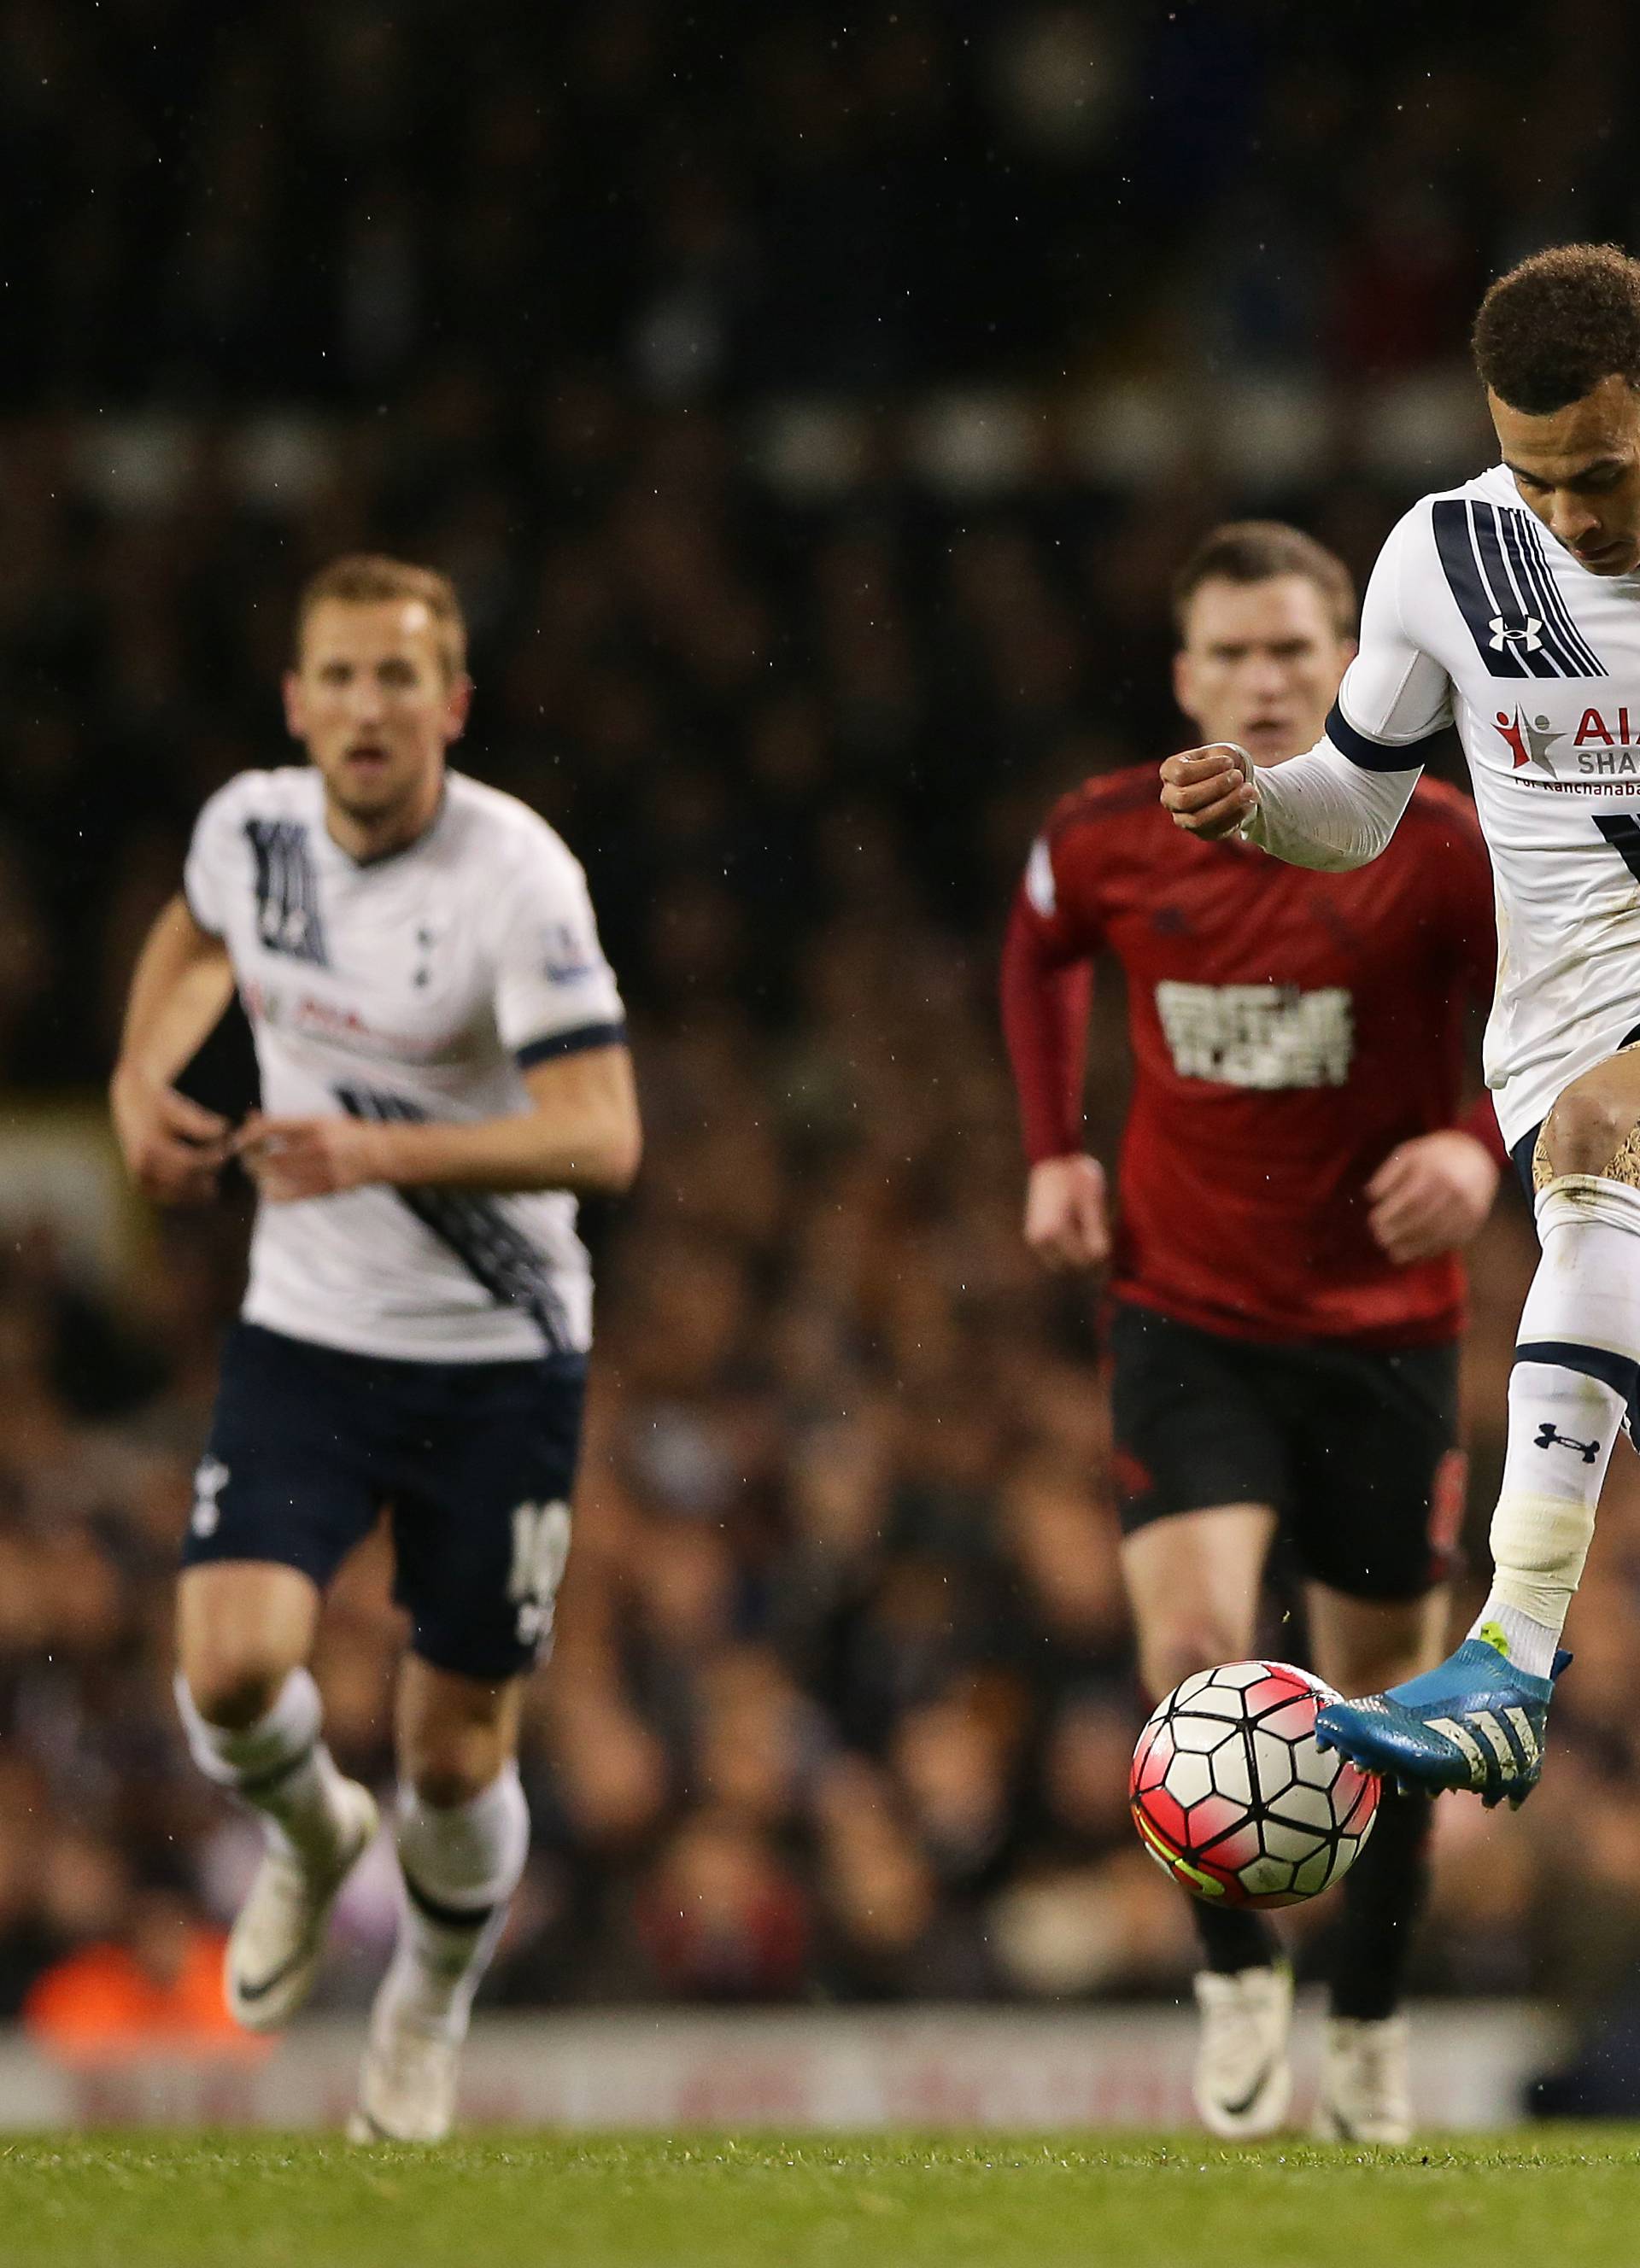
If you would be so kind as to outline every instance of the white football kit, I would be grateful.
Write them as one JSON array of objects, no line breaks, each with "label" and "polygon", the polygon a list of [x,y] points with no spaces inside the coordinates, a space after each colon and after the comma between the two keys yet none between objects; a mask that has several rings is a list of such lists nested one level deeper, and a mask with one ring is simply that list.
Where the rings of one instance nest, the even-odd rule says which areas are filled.
[{"label": "white football kit", "polygon": [[[480,1120],[529,1108],[522,1070],[553,1057],[624,1040],[623,1006],[600,945],[582,871],[555,830],[516,799],[452,772],[434,822],[405,850],[361,865],[336,843],[326,825],[321,775],[307,766],[242,773],[210,800],[197,821],[185,873],[185,896],[197,923],[225,941],[255,1037],[266,1113],[281,1117],[345,1113],[378,1121]],[[433,1361],[503,1361],[587,1350],[591,1336],[591,1278],[572,1195],[368,1186],[313,1200],[258,1207],[244,1318],[294,1338],[360,1353]]]},{"label": "white football kit", "polygon": [[1582,566],[1523,504],[1511,475],[1500,465],[1458,489],[1422,498],[1392,532],[1371,576],[1363,606],[1360,650],[1346,674],[1323,740],[1308,754],[1258,772],[1260,803],[1245,830],[1249,839],[1295,864],[1331,869],[1359,865],[1382,850],[1413,792],[1423,741],[1454,723],[1466,754],[1495,875],[1500,966],[1484,1056],[1503,1135],[1511,1146],[1540,1121],[1568,1083],[1628,1041],[1640,1026],[1640,575],[1600,578]]}]

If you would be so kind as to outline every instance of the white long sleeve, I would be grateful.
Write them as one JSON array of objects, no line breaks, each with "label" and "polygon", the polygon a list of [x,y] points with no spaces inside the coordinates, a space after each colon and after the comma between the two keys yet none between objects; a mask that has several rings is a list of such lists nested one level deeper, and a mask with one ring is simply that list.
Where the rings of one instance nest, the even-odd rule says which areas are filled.
[{"label": "white long sleeve", "polygon": [[1289,863],[1329,873],[1354,869],[1377,858],[1387,845],[1410,799],[1422,768],[1394,771],[1368,770],[1350,760],[1325,738],[1313,748],[1279,765],[1256,768],[1259,804],[1243,831],[1245,839]]},{"label": "white long sleeve", "polygon": [[1324,871],[1343,871],[1364,865],[1383,852],[1409,801],[1422,766],[1420,747],[1452,723],[1452,686],[1446,668],[1409,630],[1402,589],[1413,570],[1422,522],[1415,511],[1392,530],[1375,566],[1363,602],[1359,650],[1347,671],[1323,738],[1315,747],[1276,767],[1258,768],[1259,806],[1244,829],[1245,838],[1289,863]]}]

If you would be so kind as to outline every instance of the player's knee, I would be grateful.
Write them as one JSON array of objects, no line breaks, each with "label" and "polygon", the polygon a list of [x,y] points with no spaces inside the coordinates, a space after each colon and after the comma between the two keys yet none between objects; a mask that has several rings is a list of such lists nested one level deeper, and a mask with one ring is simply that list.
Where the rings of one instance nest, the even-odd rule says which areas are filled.
[{"label": "player's knee", "polygon": [[1633,1094],[1614,1090],[1596,1080],[1572,1086],[1557,1100],[1544,1125],[1541,1139],[1543,1152],[1554,1175],[1604,1175],[1636,1130]]},{"label": "player's knee", "polygon": [[481,1759],[470,1755],[459,1757],[422,1759],[413,1765],[408,1776],[417,1796],[425,1803],[436,1809],[454,1809],[470,1801],[492,1782],[501,1769],[501,1758],[494,1758],[491,1770],[484,1770]]},{"label": "player's knee", "polygon": [[403,1759],[403,1776],[423,1802],[440,1809],[453,1808],[470,1801],[493,1782],[509,1759],[512,1749],[501,1728],[465,1721],[445,1726],[423,1727],[408,1746]]},{"label": "player's knee", "polygon": [[1153,1703],[1173,1690],[1186,1676],[1245,1656],[1250,1642],[1245,1633],[1234,1630],[1226,1619],[1204,1612],[1142,1636],[1140,1647],[1141,1675]]},{"label": "player's knee", "polygon": [[183,1670],[188,1691],[200,1715],[209,1723],[229,1731],[240,1731],[257,1722],[272,1707],[293,1664],[266,1655],[206,1657],[184,1662]]}]

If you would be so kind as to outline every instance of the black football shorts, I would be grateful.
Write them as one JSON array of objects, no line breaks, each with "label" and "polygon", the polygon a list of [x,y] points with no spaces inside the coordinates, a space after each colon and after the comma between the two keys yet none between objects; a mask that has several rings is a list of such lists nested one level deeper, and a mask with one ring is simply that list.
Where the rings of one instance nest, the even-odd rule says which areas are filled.
[{"label": "black football shorts", "polygon": [[183,1552],[183,1563],[267,1560],[299,1569],[323,1590],[343,1560],[388,1510],[395,1557],[395,1598],[411,1616],[411,1649],[435,1667],[490,1682],[528,1670],[550,1632],[553,1601],[569,1546],[570,1506],[579,1453],[587,1363],[581,1356],[468,1364],[394,1359],[336,1351],[240,1322],[225,1342],[213,1418]]},{"label": "black football shorts", "polygon": [[1458,1439],[1458,1347],[1451,1344],[1370,1352],[1319,1343],[1274,1344],[1225,1337],[1134,1305],[1116,1307],[1110,1335],[1118,1508],[1124,1534],[1184,1512],[1248,1502],[1274,1507],[1296,1572],[1354,1598],[1388,1601],[1415,1599],[1454,1573],[1467,1474]]},{"label": "black football shorts", "polygon": [[1540,1121],[1512,1145],[1510,1155],[1529,1205],[1534,1204],[1535,1194],[1533,1174],[1533,1162],[1537,1141],[1544,1123]]}]

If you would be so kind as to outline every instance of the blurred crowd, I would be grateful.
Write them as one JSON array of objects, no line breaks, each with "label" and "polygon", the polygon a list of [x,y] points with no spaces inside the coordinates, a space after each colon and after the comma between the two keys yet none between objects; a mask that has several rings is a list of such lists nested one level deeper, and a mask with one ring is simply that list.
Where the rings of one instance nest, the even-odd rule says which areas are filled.
[{"label": "blurred crowd", "polygon": [[[1350,447],[1358,384],[1454,367],[1475,290],[1494,266],[1562,233],[1636,233],[1633,180],[1602,120],[1632,76],[1637,27],[1622,7],[1570,0],[1527,82],[1509,76],[1511,10],[1379,8],[1372,37],[1273,4],[905,8],[866,25],[623,0],[552,11],[107,0],[95,12],[0,0],[0,170],[12,195],[0,417],[0,1072],[8,1123],[106,1075],[137,940],[174,882],[199,800],[239,768],[284,760],[276,690],[300,575],[339,549],[392,547],[453,571],[471,615],[479,696],[465,762],[543,809],[582,857],[631,1009],[650,1145],[635,1196],[590,1222],[601,1269],[600,1352],[576,1542],[552,1666],[531,1690],[524,1763],[537,1842],[494,1982],[505,2001],[1031,1997],[1178,1992],[1193,1955],[1187,1920],[1127,1827],[1125,1764],[1141,1714],[1119,1592],[1093,1290],[1038,1279],[1017,1235],[1023,1174],[993,1002],[996,938],[1033,826],[1078,777],[1169,748],[1167,579],[1215,519],[1246,509],[1293,515],[1363,570],[1407,495]],[[247,1881],[255,1837],[188,1770],[170,1712],[169,1584],[242,1253],[246,1199],[231,1189],[216,1212],[171,1219],[125,1272],[89,1274],[42,1218],[0,1256],[0,2012],[49,2023],[68,1961],[110,1945],[178,1991]],[[1424,1988],[1606,1995],[1640,1942],[1640,1764],[1626,1672],[1640,1646],[1640,1484],[1626,1454],[1614,1476],[1544,1790],[1518,1821],[1444,1804]],[[1114,480],[1045,453],[980,496],[927,477],[909,406],[942,385],[1024,385],[1176,368],[1304,373],[1331,407],[1320,469],[1281,487],[1238,485],[1216,460]],[[373,1545],[344,1574],[319,1663],[331,1740],[347,1771],[386,1780],[388,1682],[402,1632]],[[1531,1229],[1512,1193],[1479,1248],[1469,1371],[1479,1550]],[[820,453],[794,486],[752,444],[764,402],[846,400],[868,431],[846,464]],[[379,1853],[347,1889],[328,1998],[358,2004],[393,1926],[390,1870]],[[1109,1153],[1125,1090],[1119,998],[1097,1003],[1090,1140]],[[1268,1644],[1303,1644],[1278,1597]],[[1599,91],[1572,69],[1599,41]]]}]

